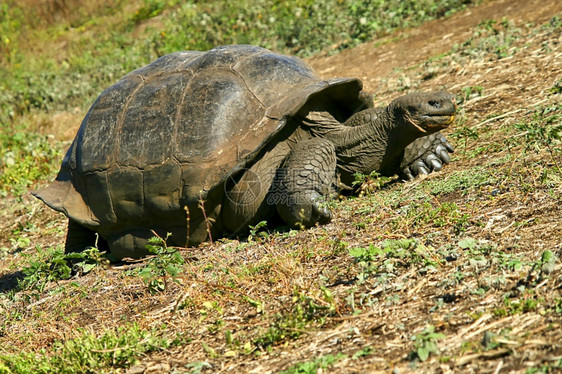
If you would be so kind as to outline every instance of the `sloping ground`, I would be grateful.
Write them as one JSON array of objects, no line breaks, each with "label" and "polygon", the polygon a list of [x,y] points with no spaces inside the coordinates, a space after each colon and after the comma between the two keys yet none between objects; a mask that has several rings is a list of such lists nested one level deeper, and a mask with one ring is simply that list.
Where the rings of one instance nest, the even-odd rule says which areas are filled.
[{"label": "sloping ground", "polygon": [[475,27],[481,22],[488,19],[500,21],[504,18],[519,25],[528,23],[541,24],[560,13],[561,5],[555,1],[539,1],[500,0],[485,2],[479,6],[454,15],[447,19],[429,22],[421,27],[416,28],[347,50],[337,55],[328,57],[317,57],[308,62],[324,76],[329,77],[347,76],[358,77],[362,79],[367,90],[378,94],[390,88],[385,82],[392,76],[395,69],[404,69],[426,61],[427,59],[450,51],[455,44],[463,43],[472,36]]},{"label": "sloping ground", "polygon": [[[446,89],[458,95],[460,117],[447,134],[457,148],[453,162],[438,174],[410,183],[388,183],[380,190],[376,180],[365,183],[363,196],[334,202],[335,216],[331,224],[309,230],[272,233],[264,238],[256,234],[248,242],[226,241],[181,251],[187,263],[174,284],[169,277],[163,291],[151,293],[135,271],[147,263],[95,268],[91,273],[66,281],[48,282],[42,290],[20,291],[24,298],[2,298],[3,328],[0,332],[0,354],[52,348],[52,342],[123,327],[123,336],[132,323],[175,341],[167,348],[140,356],[128,373],[184,371],[273,373],[278,371],[355,373],[372,372],[555,372],[562,369],[562,149],[554,129],[562,125],[562,20],[562,5],[557,1],[512,1],[490,1],[469,11],[332,56],[316,57],[309,62],[326,77],[359,76],[381,105],[405,91]],[[30,241],[54,246],[64,239],[64,220],[31,198],[14,206],[15,223],[32,224]],[[7,294],[20,274],[2,269],[2,292]],[[107,346],[94,353],[116,356],[126,348]],[[12,252],[6,262],[11,265],[25,261],[25,252]],[[33,205],[33,210],[22,209],[20,204]]]}]

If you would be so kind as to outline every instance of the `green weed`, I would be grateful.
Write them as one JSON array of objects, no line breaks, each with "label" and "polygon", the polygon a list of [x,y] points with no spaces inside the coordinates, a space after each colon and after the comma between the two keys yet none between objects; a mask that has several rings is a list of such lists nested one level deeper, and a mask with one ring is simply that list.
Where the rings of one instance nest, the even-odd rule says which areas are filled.
[{"label": "green weed", "polygon": [[461,249],[465,250],[468,256],[468,262],[471,267],[479,269],[486,267],[491,264],[498,266],[503,270],[517,271],[521,270],[524,266],[529,265],[529,262],[522,259],[515,254],[507,253],[499,250],[497,244],[483,240],[478,241],[470,237],[466,237],[458,241],[457,244]]},{"label": "green weed", "polygon": [[330,369],[333,365],[333,364],[347,356],[343,354],[339,353],[336,355],[327,355],[314,359],[310,361],[298,363],[286,370],[280,372],[279,374],[316,374],[320,370]]},{"label": "green weed", "polygon": [[492,184],[495,182],[495,178],[485,168],[477,166],[469,169],[452,172],[444,178],[431,180],[427,181],[427,187],[432,195],[439,195],[451,193],[457,191],[464,195],[470,191],[477,189],[482,186]]},{"label": "green weed", "polygon": [[372,193],[379,190],[392,180],[392,178],[380,175],[378,172],[374,171],[367,175],[360,173],[354,173],[354,181],[351,186],[359,190],[359,196]]},{"label": "green weed", "polygon": [[493,313],[495,316],[502,317],[535,311],[537,310],[540,305],[544,300],[541,298],[535,298],[532,294],[532,292],[526,292],[523,298],[511,298],[511,295],[509,294],[504,295],[504,306],[493,310]]},{"label": "green weed", "polygon": [[[59,159],[60,151],[60,146],[53,146],[52,142],[45,136],[40,135],[33,131],[26,130],[20,131],[4,131],[0,132],[0,196],[5,196],[9,193],[18,196],[25,192],[28,187],[51,176],[58,166],[58,162],[53,162]],[[0,128],[3,127],[0,121]]]},{"label": "green weed", "polygon": [[145,266],[138,271],[148,289],[152,293],[160,292],[167,289],[168,279],[171,278],[174,282],[179,283],[178,276],[182,270],[182,265],[186,262],[177,248],[172,248],[167,246],[166,241],[170,234],[166,238],[154,237],[150,239],[146,247],[154,255],[148,259]]},{"label": "green weed", "polygon": [[36,247],[39,257],[30,261],[29,265],[22,269],[24,277],[19,283],[19,290],[35,290],[42,292],[48,283],[69,279],[74,271],[79,271],[82,275],[91,271],[96,267],[108,262],[103,253],[95,248],[91,248],[79,253],[71,253],[65,254],[63,249],[58,247],[43,249],[37,245]]},{"label": "green weed", "polygon": [[189,374],[198,374],[202,373],[205,369],[211,369],[212,365],[205,361],[198,361],[185,365],[186,369],[190,369]]},{"label": "green weed", "polygon": [[335,310],[333,302],[320,303],[315,299],[301,293],[297,293],[293,298],[293,302],[290,308],[286,311],[275,315],[275,319],[273,323],[265,332],[261,333],[259,337],[255,339],[254,344],[258,347],[266,348],[283,341],[287,339],[297,339],[304,333],[309,330],[311,326],[323,326],[326,317],[332,315]]},{"label": "green weed", "polygon": [[557,104],[536,109],[533,113],[531,120],[519,122],[514,125],[517,129],[521,131],[524,136],[525,152],[532,151],[538,153],[544,148],[548,149],[552,163],[559,174],[562,174],[562,170],[557,158],[558,155],[562,154],[562,150],[560,142],[562,134],[562,105]]},{"label": "green weed", "polygon": [[476,97],[481,96],[484,89],[482,86],[466,86],[461,89],[461,95],[457,97],[457,104],[461,104],[471,99]]},{"label": "green weed", "polygon": [[418,203],[413,201],[409,205],[403,208],[405,216],[397,218],[392,222],[397,229],[405,224],[411,227],[421,227],[428,225],[435,227],[452,227],[456,235],[465,231],[469,224],[469,215],[461,212],[457,204],[453,202],[447,202],[441,203],[435,206],[428,202]]},{"label": "green weed", "polygon": [[34,289],[42,292],[47,284],[50,282],[55,282],[62,280],[69,279],[72,271],[65,258],[64,250],[61,248],[49,248],[45,250],[38,246],[36,248],[40,258],[31,261],[22,271],[25,277],[19,283],[19,288],[23,290],[30,289]]},{"label": "green weed", "polygon": [[375,274],[384,279],[383,274],[394,273],[398,268],[407,267],[414,265],[419,267],[419,271],[423,273],[432,268],[439,266],[439,262],[433,255],[433,249],[422,244],[413,239],[404,239],[394,240],[384,240],[380,247],[370,245],[366,248],[362,247],[349,248],[348,252],[354,259],[359,268],[358,281],[361,283],[365,282],[368,277]]},{"label": "green weed", "polygon": [[0,373],[88,373],[105,371],[111,368],[126,368],[135,364],[142,355],[151,352],[165,349],[179,342],[168,339],[162,336],[162,332],[156,329],[149,331],[142,330],[137,324],[107,331],[98,336],[93,333],[82,330],[82,334],[78,338],[62,341],[58,341],[53,344],[52,355],[47,355],[45,351],[21,353],[11,355],[4,353],[4,349],[0,348]]},{"label": "green weed", "polygon": [[520,29],[514,27],[513,24],[505,19],[498,21],[491,19],[483,20],[475,30],[472,37],[461,45],[454,48],[454,54],[458,54],[462,57],[466,57],[479,59],[483,58],[496,59],[501,59],[515,54],[516,49],[512,46],[521,33]]},{"label": "green weed", "polygon": [[409,355],[410,360],[418,359],[421,361],[426,361],[431,354],[438,354],[439,350],[437,345],[437,341],[445,337],[445,335],[441,333],[436,333],[434,325],[428,325],[421,333],[414,336],[412,338],[415,342],[415,347],[413,351]]},{"label": "green weed", "polygon": [[255,225],[250,225],[249,227],[250,231],[249,229],[250,234],[248,238],[248,241],[252,241],[255,239],[265,239],[269,237],[269,233],[267,230],[267,221],[261,221]]}]

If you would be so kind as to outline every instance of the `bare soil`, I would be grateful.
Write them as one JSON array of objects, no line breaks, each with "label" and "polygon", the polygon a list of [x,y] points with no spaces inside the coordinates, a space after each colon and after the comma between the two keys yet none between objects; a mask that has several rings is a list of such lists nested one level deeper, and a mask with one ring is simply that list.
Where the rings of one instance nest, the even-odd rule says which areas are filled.
[{"label": "bare soil", "polygon": [[[442,20],[437,20],[334,55],[315,56],[308,61],[323,77],[361,77],[366,90],[375,93],[375,104],[383,105],[402,93],[417,90],[448,90],[463,98],[458,122],[445,133],[457,147],[452,164],[427,178],[404,184],[396,183],[356,199],[345,199],[335,209],[333,222],[325,226],[249,242],[227,241],[181,250],[188,262],[188,271],[161,293],[150,294],[139,277],[125,275],[140,264],[127,264],[95,269],[92,273],[49,285],[38,296],[29,291],[29,302],[8,306],[19,313],[0,334],[0,345],[11,351],[49,349],[54,341],[70,339],[80,334],[79,328],[95,332],[134,322],[147,329],[164,325],[186,340],[175,347],[141,357],[137,366],[115,370],[132,373],[189,372],[191,362],[206,362],[211,366],[203,372],[275,373],[322,356],[344,354],[331,367],[318,372],[359,373],[396,372],[524,373],[530,370],[562,371],[562,174],[554,168],[562,163],[562,155],[543,145],[536,151],[526,148],[526,133],[513,125],[535,120],[536,109],[560,105],[562,95],[551,90],[562,78],[562,35],[542,30],[540,25],[562,14],[561,1],[501,0],[487,2]],[[14,245],[9,234],[0,236],[0,247],[16,248],[0,262],[0,294],[14,289],[22,267],[36,244],[50,246],[63,244],[66,221],[30,197],[2,202],[0,232],[11,233],[24,226],[31,244]],[[403,259],[389,280],[381,281],[375,271],[367,281],[359,282],[362,269],[348,254],[347,249],[380,244],[383,239],[418,238],[427,250],[420,256],[437,264],[428,269]],[[244,345],[257,339],[278,322],[278,313],[290,316],[298,305],[297,294],[314,301],[322,318],[314,318],[293,338],[285,338],[268,347],[255,347],[245,352]],[[483,20],[495,20],[496,37],[517,29],[505,56],[495,56],[493,44],[486,52],[472,54],[459,46],[473,38]],[[417,203],[414,192],[429,197],[433,210],[454,204],[465,220],[450,214],[422,223],[404,213]],[[482,170],[488,181],[472,187],[434,194],[426,186],[467,171]],[[439,351],[422,363],[412,358],[417,336],[429,325],[444,336],[437,341]],[[542,271],[540,259],[546,249],[557,257],[554,267]],[[50,128],[56,137],[67,140],[72,132],[67,126]],[[464,251],[457,243],[464,238],[474,238],[480,247]],[[335,310],[328,310],[330,303],[318,285],[325,285],[334,299]],[[462,128],[478,133],[478,139],[458,135]],[[264,301],[263,311],[248,303],[248,299]],[[226,341],[225,331],[229,330],[240,345]],[[521,269],[503,263],[515,259],[524,265]],[[56,114],[61,118],[77,118],[78,112]],[[63,292],[48,293],[61,285],[68,285]],[[401,196],[395,203],[386,199],[390,196]],[[503,18],[511,24],[507,28],[501,25]],[[353,357],[368,346],[369,352]]]}]

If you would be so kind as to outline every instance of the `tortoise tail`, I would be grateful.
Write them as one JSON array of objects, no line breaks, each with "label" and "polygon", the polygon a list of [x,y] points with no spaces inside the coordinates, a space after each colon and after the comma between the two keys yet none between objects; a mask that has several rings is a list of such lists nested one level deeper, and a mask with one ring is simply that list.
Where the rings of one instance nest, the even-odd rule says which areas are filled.
[{"label": "tortoise tail", "polygon": [[78,192],[69,178],[61,178],[62,170],[55,181],[45,188],[41,190],[30,193],[41,200],[51,208],[57,211],[64,213],[69,219],[73,220],[82,225],[91,228],[97,227],[99,223],[91,210],[84,201],[82,195]]}]

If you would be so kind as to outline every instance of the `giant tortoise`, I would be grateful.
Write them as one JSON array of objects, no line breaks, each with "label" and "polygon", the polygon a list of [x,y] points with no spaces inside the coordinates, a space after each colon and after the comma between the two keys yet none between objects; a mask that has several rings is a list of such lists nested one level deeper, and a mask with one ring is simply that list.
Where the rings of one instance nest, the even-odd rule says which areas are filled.
[{"label": "giant tortoise", "polygon": [[219,47],[206,52],[192,51],[172,53],[126,75],[98,97],[85,117],[53,183],[34,195],[69,218],[66,252],[79,251],[96,244],[109,250],[113,259],[138,258],[148,253],[145,246],[150,236],[171,234],[169,244],[191,247],[211,238],[242,233],[247,227],[263,220],[282,221],[291,226],[307,227],[330,221],[331,213],[322,200],[336,188],[351,189],[355,173],[401,174],[409,178],[441,168],[449,159],[450,145],[438,131],[452,123],[456,109],[453,95],[443,92],[409,94],[397,98],[385,108],[375,108],[358,79],[348,78],[323,80],[302,59],[281,55],[256,46],[236,45]]}]

